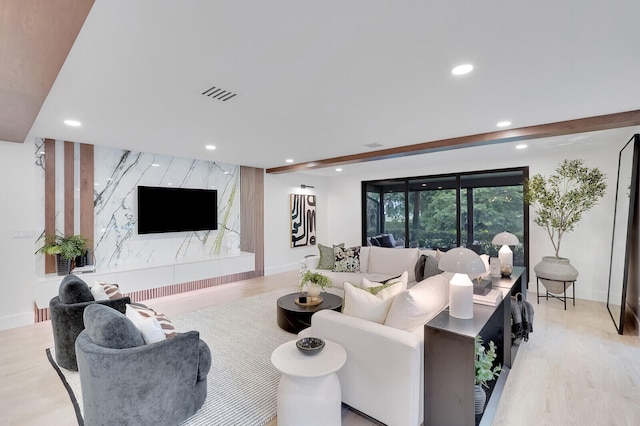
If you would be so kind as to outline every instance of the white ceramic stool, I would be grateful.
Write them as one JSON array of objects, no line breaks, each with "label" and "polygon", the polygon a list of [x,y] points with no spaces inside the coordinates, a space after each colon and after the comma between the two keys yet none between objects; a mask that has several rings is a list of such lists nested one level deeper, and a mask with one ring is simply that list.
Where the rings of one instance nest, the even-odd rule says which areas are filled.
[{"label": "white ceramic stool", "polygon": [[346,353],[343,347],[336,343],[325,340],[325,346],[321,352],[313,355],[303,354],[297,349],[295,340],[283,344],[274,350],[271,357],[272,364],[283,374],[279,382],[278,391],[277,422],[279,426],[320,426],[341,425],[341,387],[336,373],[344,364],[346,360]]}]

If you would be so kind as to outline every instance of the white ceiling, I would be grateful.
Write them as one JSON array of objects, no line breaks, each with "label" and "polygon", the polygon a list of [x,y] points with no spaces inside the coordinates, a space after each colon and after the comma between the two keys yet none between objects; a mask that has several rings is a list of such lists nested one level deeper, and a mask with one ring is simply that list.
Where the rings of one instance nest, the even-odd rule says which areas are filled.
[{"label": "white ceiling", "polygon": [[[640,1],[631,0],[593,1],[577,0],[524,2],[504,1],[454,1],[326,0],[321,1],[97,0],[37,118],[28,138],[44,137],[265,168],[283,166],[286,158],[294,158],[296,163],[370,151],[364,144],[377,143],[387,148],[497,130],[496,122],[510,119],[513,128],[640,109],[640,45],[637,34]],[[213,86],[238,94],[224,103],[200,94]],[[468,62],[476,67],[470,75],[455,77],[449,72],[453,66]],[[69,128],[62,123],[69,117],[83,122],[81,128]],[[218,146],[214,152],[203,149],[206,143]]]}]

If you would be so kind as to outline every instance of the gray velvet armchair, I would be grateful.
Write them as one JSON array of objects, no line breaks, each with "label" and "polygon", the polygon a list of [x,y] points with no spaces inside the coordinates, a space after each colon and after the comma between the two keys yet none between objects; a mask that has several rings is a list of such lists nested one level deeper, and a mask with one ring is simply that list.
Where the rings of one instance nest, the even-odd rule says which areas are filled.
[{"label": "gray velvet armchair", "polygon": [[118,311],[124,313],[127,303],[131,303],[129,296],[113,300],[95,301],[88,285],[81,279],[74,275],[68,275],[63,278],[59,287],[59,295],[51,299],[49,306],[54,342],[54,353],[56,361],[59,366],[69,370],[76,371],[77,367],[75,349],[75,341],[80,332],[84,329],[83,314],[86,307],[92,304],[102,304]]},{"label": "gray velvet armchair", "polygon": [[126,316],[110,308],[95,304],[86,308],[84,314],[85,330],[81,332],[76,341],[77,359],[83,398],[84,420],[86,425],[176,425],[194,414],[203,404],[207,395],[207,375],[211,366],[211,356],[208,346],[200,339],[197,331],[178,333],[176,337],[145,345],[142,334]]}]

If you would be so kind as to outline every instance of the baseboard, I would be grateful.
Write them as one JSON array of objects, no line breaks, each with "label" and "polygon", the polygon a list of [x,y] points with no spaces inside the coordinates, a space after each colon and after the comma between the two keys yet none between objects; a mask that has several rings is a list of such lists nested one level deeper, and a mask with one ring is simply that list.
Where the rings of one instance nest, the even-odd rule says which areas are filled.
[{"label": "baseboard", "polygon": [[265,276],[272,275],[280,273],[287,272],[300,269],[300,264],[301,263],[297,262],[296,263],[269,268],[265,269],[264,274]]},{"label": "baseboard", "polygon": [[0,330],[4,330],[24,326],[34,324],[34,319],[33,312],[29,312],[24,313],[15,315],[0,317]]}]

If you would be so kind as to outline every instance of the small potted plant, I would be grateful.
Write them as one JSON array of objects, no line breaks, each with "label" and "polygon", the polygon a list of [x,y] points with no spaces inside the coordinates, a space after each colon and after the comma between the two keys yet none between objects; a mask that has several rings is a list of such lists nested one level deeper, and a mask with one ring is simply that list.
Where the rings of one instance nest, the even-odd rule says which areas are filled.
[{"label": "small potted plant", "polygon": [[89,241],[80,235],[65,236],[57,234],[52,235],[44,235],[38,239],[44,241],[43,245],[35,252],[47,255],[55,255],[57,260],[57,271],[58,275],[68,275],[74,267],[75,258],[85,255],[87,251],[87,242]]},{"label": "small potted plant", "polygon": [[310,298],[318,297],[321,294],[319,293],[327,288],[332,287],[332,282],[330,278],[320,273],[309,270],[305,270],[302,274],[300,278],[299,291],[302,291],[305,285],[309,284],[307,287],[307,296]]},{"label": "small potted plant", "polygon": [[494,367],[493,365],[497,356],[496,351],[496,344],[492,341],[489,342],[488,348],[483,344],[483,340],[480,336],[476,336],[475,343],[475,385],[474,389],[475,393],[475,414],[482,414],[486,400],[486,394],[484,388],[488,388],[488,382],[497,378],[501,370],[501,366],[497,365]]}]

